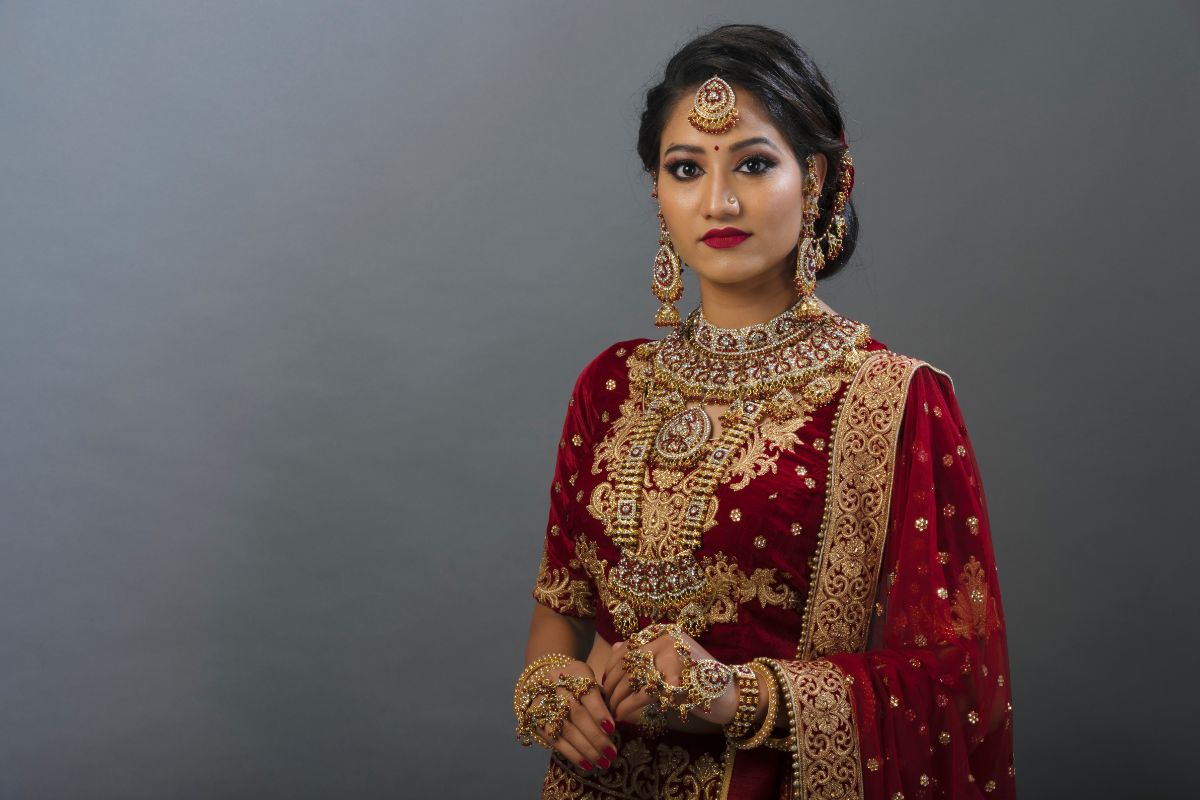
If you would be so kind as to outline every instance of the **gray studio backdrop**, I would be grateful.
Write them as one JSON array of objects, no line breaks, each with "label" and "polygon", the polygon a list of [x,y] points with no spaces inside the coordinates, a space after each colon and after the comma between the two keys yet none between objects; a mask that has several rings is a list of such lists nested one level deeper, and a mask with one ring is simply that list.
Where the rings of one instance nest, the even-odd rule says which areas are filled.
[{"label": "gray studio backdrop", "polygon": [[1184,796],[1198,787],[1190,756],[1198,662],[1194,624],[1195,326],[1200,24],[1195,6],[1181,3],[754,3],[732,18],[729,3],[629,2],[48,2],[0,2],[0,798],[334,798],[535,796],[547,755],[515,743],[509,695],[521,662],[563,408],[578,369],[613,340],[655,334],[648,280],[657,227],[633,150],[641,94],[677,45],[718,22],[747,21],[783,26],[822,64],[845,106],[863,235],[855,264],[821,293],[894,349],[930,360],[953,376],[984,472],[1010,629],[1019,785],[1024,797]]}]

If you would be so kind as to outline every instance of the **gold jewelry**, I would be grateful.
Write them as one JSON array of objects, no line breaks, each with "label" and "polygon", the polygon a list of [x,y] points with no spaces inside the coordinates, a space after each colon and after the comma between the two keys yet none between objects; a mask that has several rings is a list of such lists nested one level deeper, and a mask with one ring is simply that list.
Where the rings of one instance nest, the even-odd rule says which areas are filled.
[{"label": "gold jewelry", "polygon": [[744,739],[751,731],[756,712],[759,690],[757,673],[748,665],[732,665],[738,691],[737,700],[738,706],[733,720],[724,726],[724,731],[727,738],[733,740]]},{"label": "gold jewelry", "polygon": [[758,677],[762,678],[767,688],[767,708],[763,722],[758,730],[751,736],[742,740],[734,737],[733,742],[738,749],[752,749],[760,746],[770,738],[773,732],[777,714],[777,706],[778,684],[772,671],[769,667],[762,665],[757,659],[747,664]]},{"label": "gold jewelry", "polygon": [[[665,707],[674,707],[682,721],[686,722],[691,708],[696,704],[691,701],[691,694],[687,689],[687,676],[696,663],[691,654],[690,647],[684,639],[677,625],[670,625],[666,631],[673,641],[674,648],[681,661],[681,684],[676,686],[667,682],[664,678],[660,686],[659,706]],[[683,699],[677,699],[682,693]]]},{"label": "gold jewelry", "polygon": [[[569,716],[570,700],[558,692],[558,683],[539,677],[533,680],[528,692],[530,700],[522,718],[522,723],[528,733],[544,746],[550,748],[552,743],[562,735],[566,720]],[[541,730],[549,727],[550,733],[548,741],[541,734]]]},{"label": "gold jewelry", "polygon": [[646,689],[650,694],[654,694],[663,679],[661,674],[656,667],[653,653],[639,648],[631,648],[624,655],[622,659],[623,666],[628,676],[628,680],[632,689],[636,692]]},{"label": "gold jewelry", "polygon": [[693,664],[685,671],[683,685],[687,689],[691,706],[699,706],[705,714],[711,711],[712,702],[723,695],[734,677],[734,670],[729,666],[713,659],[704,659]]},{"label": "gold jewelry", "polygon": [[668,729],[665,713],[656,703],[652,702],[641,710],[637,724],[640,733],[646,738],[656,738],[665,733]]},{"label": "gold jewelry", "polygon": [[738,111],[735,105],[735,95],[732,87],[720,77],[714,75],[700,86],[695,96],[693,107],[688,117],[689,122],[699,131],[712,134],[724,133],[736,125],[738,120]]},{"label": "gold jewelry", "polygon": [[805,160],[804,197],[804,206],[802,214],[802,230],[797,252],[796,270],[794,279],[795,289],[802,300],[802,311],[804,316],[816,316],[819,312],[819,308],[811,298],[815,291],[817,273],[824,267],[825,261],[819,243],[814,234],[815,223],[819,216],[819,190],[816,174],[817,163],[815,154],[809,154]]},{"label": "gold jewelry", "polygon": [[835,260],[841,253],[846,227],[845,206],[848,201],[854,182],[854,172],[853,161],[848,148],[842,152],[839,165],[839,180],[830,221],[826,231],[820,238],[825,240],[825,250],[827,263]]},{"label": "gold jewelry", "polygon": [[565,688],[578,702],[582,702],[583,697],[593,690],[599,688],[598,682],[589,677],[559,673],[556,685]]},{"label": "gold jewelry", "polygon": [[[655,621],[668,616],[695,638],[708,626],[705,605],[711,592],[708,577],[695,556],[710,518],[715,490],[731,456],[742,448],[766,413],[781,422],[830,401],[861,364],[871,335],[868,326],[838,315],[824,313],[816,318],[803,318],[799,302],[765,324],[738,329],[720,329],[704,321],[699,306],[691,312],[681,326],[650,347],[640,346],[639,356],[650,362],[643,380],[644,413],[629,436],[629,445],[616,465],[615,504],[612,525],[613,542],[622,552],[609,576],[614,624],[623,637],[633,635],[644,617]],[[648,461],[672,466],[700,462],[683,505],[683,519],[678,551],[666,556],[646,554],[639,547],[642,523],[643,487]],[[716,443],[705,442],[704,411],[688,408],[687,398],[731,402],[721,420],[724,430]]]},{"label": "gold jewelry", "polygon": [[661,327],[674,327],[679,325],[679,313],[674,304],[682,295],[681,262],[674,248],[668,231],[665,224],[665,219],[660,209],[657,213],[660,229],[659,248],[654,260],[652,272],[652,291],[661,304],[655,316],[655,325]]},{"label": "gold jewelry", "polygon": [[[550,747],[538,731],[533,719],[531,709],[539,697],[546,696],[541,686],[534,684],[541,670],[552,667],[563,667],[576,660],[571,656],[559,653],[550,653],[537,658],[525,667],[518,679],[514,691],[514,711],[517,721],[516,734],[519,742],[524,746],[529,746],[535,741],[545,747]],[[541,706],[546,705],[544,700]]]}]

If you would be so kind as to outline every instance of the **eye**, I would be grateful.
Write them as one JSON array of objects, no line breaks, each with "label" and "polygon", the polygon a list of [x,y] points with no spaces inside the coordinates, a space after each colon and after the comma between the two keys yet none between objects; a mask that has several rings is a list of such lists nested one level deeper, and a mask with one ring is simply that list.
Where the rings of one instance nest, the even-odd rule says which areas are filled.
[{"label": "eye", "polygon": [[748,158],[739,165],[739,170],[743,167],[750,165],[756,165],[758,167],[748,170],[749,174],[761,175],[774,168],[778,164],[774,160],[765,156],[760,156],[756,155]]},{"label": "eye", "polygon": [[[688,180],[695,177],[702,172],[699,167],[693,160],[681,159],[664,165],[664,170],[677,179],[682,180]],[[680,174],[680,168],[684,168],[684,172]]]}]

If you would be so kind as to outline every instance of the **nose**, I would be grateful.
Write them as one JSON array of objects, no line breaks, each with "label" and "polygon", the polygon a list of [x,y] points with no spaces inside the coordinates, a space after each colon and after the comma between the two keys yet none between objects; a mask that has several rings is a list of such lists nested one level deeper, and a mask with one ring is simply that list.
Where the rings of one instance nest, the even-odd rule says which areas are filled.
[{"label": "nose", "polygon": [[705,213],[707,218],[719,218],[737,215],[739,204],[729,202],[729,198],[733,195],[731,182],[720,170],[716,170],[707,177],[709,181],[706,202]]}]

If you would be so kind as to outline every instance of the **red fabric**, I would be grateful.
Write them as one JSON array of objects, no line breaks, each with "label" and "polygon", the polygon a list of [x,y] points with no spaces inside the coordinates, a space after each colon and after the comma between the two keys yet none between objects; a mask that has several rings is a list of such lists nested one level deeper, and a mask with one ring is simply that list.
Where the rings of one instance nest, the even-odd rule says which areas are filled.
[{"label": "red fabric", "polygon": [[[982,483],[949,379],[923,366],[913,376],[900,433],[888,542],[881,569],[879,603],[866,653],[833,655],[829,659],[851,677],[865,794],[867,798],[976,797],[1013,797],[1010,687],[1003,621]],[[715,623],[698,637],[700,644],[725,663],[745,663],[759,656],[793,660],[801,634],[801,614],[823,514],[835,397],[794,432],[796,441],[765,449],[772,459],[747,479],[727,480],[718,485],[716,525],[705,532],[698,557],[720,558],[746,575],[770,573],[772,590],[789,589],[800,608],[752,599],[738,603],[734,621]],[[563,614],[595,618],[596,633],[610,643],[621,639],[578,550],[581,543],[608,569],[620,558],[601,520],[612,464],[604,456],[619,440],[621,415],[641,399],[631,396],[627,362],[640,339],[614,343],[585,367],[575,384],[564,420],[552,482],[542,565],[534,598]],[[666,771],[638,770],[639,780],[618,778],[619,769],[584,776],[556,756],[547,774],[543,797],[654,797],[668,790]],[[656,740],[640,741],[635,727],[619,723],[621,758],[672,759],[671,765],[720,763],[725,737],[671,731]],[[784,797],[791,784],[791,754],[762,748],[737,754],[730,798]],[[871,351],[885,347],[872,340]]]},{"label": "red fabric", "polygon": [[830,655],[829,659],[854,679],[852,686],[867,798],[892,798],[898,791],[906,797],[1013,798],[1011,686],[1004,623],[984,492],[975,455],[949,378],[923,366],[913,376],[901,433],[891,511],[889,540],[881,573],[880,600],[866,653]]}]

